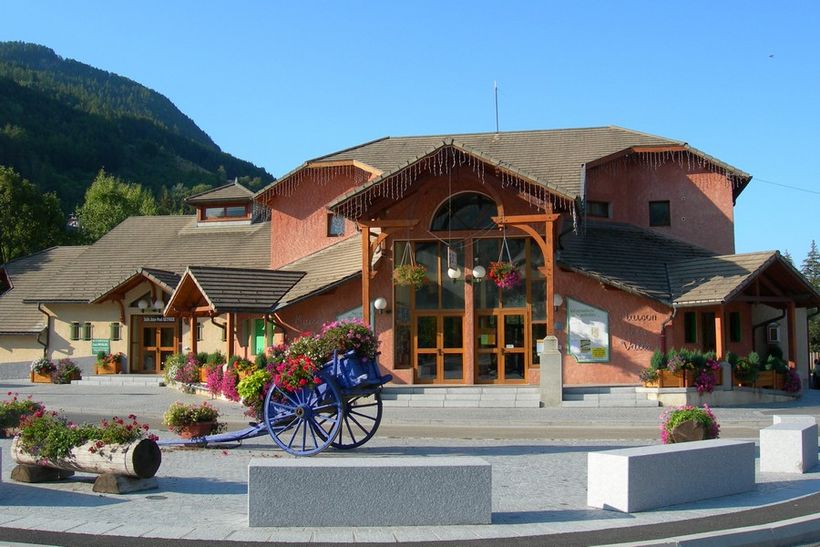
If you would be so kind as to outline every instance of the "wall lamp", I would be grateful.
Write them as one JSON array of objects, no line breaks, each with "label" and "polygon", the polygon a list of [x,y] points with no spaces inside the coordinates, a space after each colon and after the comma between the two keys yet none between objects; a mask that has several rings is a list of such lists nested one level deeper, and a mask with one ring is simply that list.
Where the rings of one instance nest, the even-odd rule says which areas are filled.
[{"label": "wall lamp", "polygon": [[378,314],[387,313],[391,313],[387,308],[387,300],[383,297],[379,297],[374,300],[373,305]]},{"label": "wall lamp", "polygon": [[558,308],[562,306],[564,302],[563,298],[560,294],[556,293],[555,292],[553,299],[553,304],[554,308]]}]

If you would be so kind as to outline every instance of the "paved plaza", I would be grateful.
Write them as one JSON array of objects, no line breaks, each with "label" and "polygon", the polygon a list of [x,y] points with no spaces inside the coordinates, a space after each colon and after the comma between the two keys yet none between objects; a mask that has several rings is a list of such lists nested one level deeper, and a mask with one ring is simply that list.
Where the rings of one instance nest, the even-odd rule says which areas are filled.
[{"label": "paved plaza", "polygon": [[[157,490],[118,496],[92,493],[93,475],[78,474],[67,482],[32,485],[11,482],[9,476],[13,465],[9,453],[10,440],[0,440],[3,456],[0,519],[0,539],[5,529],[28,529],[113,536],[202,540],[316,542],[373,542],[467,540],[490,538],[538,536],[685,521],[693,522],[691,532],[698,532],[696,521],[805,497],[820,491],[820,470],[801,475],[757,474],[757,488],[749,493],[629,515],[586,507],[586,454],[591,451],[658,443],[658,416],[664,409],[399,409],[387,408],[383,429],[366,445],[352,452],[325,451],[318,458],[353,458],[399,456],[479,456],[493,465],[493,525],[469,526],[352,528],[248,528],[247,523],[247,466],[251,457],[288,458],[268,437],[252,439],[235,448],[198,449],[164,448]],[[135,413],[150,423],[162,439],[173,435],[160,428],[162,411],[174,400],[195,400],[199,398],[162,387],[43,385],[5,381],[0,389],[26,394],[77,417]],[[758,428],[770,425],[772,413],[819,414],[820,397],[809,391],[797,404],[716,409],[725,436],[756,439]],[[247,421],[238,405],[216,400],[233,430]],[[282,492],[282,500],[299,495],[297,486],[293,492]]]}]

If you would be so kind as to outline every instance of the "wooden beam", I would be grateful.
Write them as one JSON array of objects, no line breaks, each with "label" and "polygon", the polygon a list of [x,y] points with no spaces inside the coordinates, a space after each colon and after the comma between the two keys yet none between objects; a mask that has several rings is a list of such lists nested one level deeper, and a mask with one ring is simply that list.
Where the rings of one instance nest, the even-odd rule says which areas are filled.
[{"label": "wooden beam", "polygon": [[765,274],[761,274],[758,278],[765,287],[776,295],[783,296],[783,292],[777,287],[773,284],[771,280],[769,280]]},{"label": "wooden beam", "polygon": [[413,227],[418,224],[419,220],[417,219],[397,219],[393,220],[375,219],[373,220],[362,220],[356,221],[360,228],[366,227],[371,228],[402,228]]},{"label": "wooden beam", "polygon": [[370,283],[371,279],[370,272],[371,261],[370,242],[370,226],[362,225],[361,232],[361,237],[362,283],[362,317],[363,321],[366,325],[370,325]]},{"label": "wooden beam", "polygon": [[715,315],[714,325],[715,333],[715,352],[717,360],[721,360],[724,355],[724,350],[725,346],[724,341],[724,330],[723,326],[724,322],[724,306],[722,305],[717,308]]},{"label": "wooden beam", "polygon": [[234,344],[235,322],[236,318],[234,313],[227,313],[226,341],[226,359],[230,360],[230,358],[234,353]]},{"label": "wooden beam", "polygon": [[190,336],[191,340],[190,342],[191,352],[196,355],[197,351],[197,321],[196,317],[192,314],[189,319],[189,324]]},{"label": "wooden beam", "polygon": [[744,295],[731,300],[735,301],[755,303],[755,302],[766,303],[787,303],[792,302],[792,299],[788,297],[770,296],[750,296]]},{"label": "wooden beam", "polygon": [[501,226],[506,225],[514,225],[517,227],[523,223],[555,222],[561,214],[556,213],[547,214],[516,215],[504,216],[495,216],[490,218],[498,225]]},{"label": "wooden beam", "polygon": [[794,302],[789,302],[787,312],[788,361],[791,368],[796,368],[796,319],[795,306]]},{"label": "wooden beam", "polygon": [[122,298],[116,300],[117,303],[119,307],[120,313],[120,322],[124,324],[126,323],[125,311],[124,304]]}]

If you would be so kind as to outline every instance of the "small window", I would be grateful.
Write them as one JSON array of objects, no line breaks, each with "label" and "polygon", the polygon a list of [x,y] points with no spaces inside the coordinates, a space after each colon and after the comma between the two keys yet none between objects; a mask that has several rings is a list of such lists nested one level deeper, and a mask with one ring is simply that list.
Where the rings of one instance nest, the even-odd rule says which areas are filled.
[{"label": "small window", "polygon": [[227,325],[225,325],[221,330],[221,340],[224,341],[222,342],[227,341]]},{"label": "small window", "polygon": [[121,335],[120,322],[112,322],[110,325],[110,340],[115,341],[119,341]]},{"label": "small window", "polygon": [[649,212],[650,226],[671,226],[670,201],[653,201],[649,203]]},{"label": "small window", "polygon": [[695,312],[686,312],[684,315],[685,333],[685,337],[684,339],[685,343],[697,343],[697,318]]},{"label": "small window", "polygon": [[80,338],[80,326],[79,322],[72,322],[70,328],[70,339],[73,340],[79,340]]},{"label": "small window", "polygon": [[196,328],[196,340],[198,341],[202,341],[203,339],[203,327],[202,323],[198,322],[197,321]]},{"label": "small window", "polygon": [[83,340],[84,340],[88,341],[92,339],[92,326],[91,322],[85,322],[83,325]]},{"label": "small window", "polygon": [[239,206],[229,206],[207,207],[203,209],[203,220],[218,220],[231,218],[240,219],[248,218],[249,214],[246,206],[243,205]]},{"label": "small window", "polygon": [[225,216],[225,207],[212,207],[210,208],[205,208],[204,213],[204,218],[209,219],[217,218],[221,218]]},{"label": "small window", "polygon": [[225,217],[243,217],[247,216],[246,206],[233,206],[231,207],[226,207],[225,212]]},{"label": "small window", "polygon": [[589,217],[604,218],[610,218],[610,206],[609,202],[595,201],[588,201],[586,205],[587,205],[587,214]]},{"label": "small window", "polygon": [[327,237],[338,237],[344,235],[345,221],[344,217],[340,215],[332,214],[328,214],[327,223]]},{"label": "small window", "polygon": [[730,342],[741,342],[741,317],[740,312],[730,312],[729,317],[729,326]]}]

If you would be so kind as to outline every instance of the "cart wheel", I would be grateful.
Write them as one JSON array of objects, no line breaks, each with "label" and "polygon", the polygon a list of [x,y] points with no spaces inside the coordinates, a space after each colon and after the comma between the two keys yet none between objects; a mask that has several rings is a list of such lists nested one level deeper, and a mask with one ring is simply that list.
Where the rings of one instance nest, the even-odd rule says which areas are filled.
[{"label": "cart wheel", "polygon": [[364,444],[372,438],[379,426],[382,417],[383,407],[381,392],[377,390],[374,394],[353,397],[344,403],[344,414],[337,437],[329,444],[334,448],[344,450],[355,448]]},{"label": "cart wheel", "polygon": [[332,382],[326,382],[312,388],[304,388],[290,393],[275,385],[271,387],[266,397],[264,407],[264,417],[266,426],[275,443],[286,452],[298,456],[309,456],[317,454],[326,448],[337,434],[341,423],[338,418],[343,408],[342,400],[337,389]]}]

